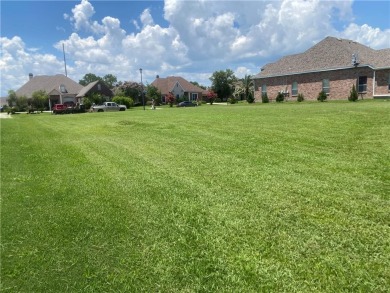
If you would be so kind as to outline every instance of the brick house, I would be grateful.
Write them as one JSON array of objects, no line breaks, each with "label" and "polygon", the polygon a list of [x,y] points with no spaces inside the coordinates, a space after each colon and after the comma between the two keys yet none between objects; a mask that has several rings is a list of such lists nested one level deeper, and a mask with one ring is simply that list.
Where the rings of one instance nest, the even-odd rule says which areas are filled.
[{"label": "brick house", "polygon": [[354,84],[361,98],[390,98],[390,48],[379,50],[375,50],[354,41],[332,37],[328,37],[302,53],[283,57],[274,63],[270,63],[261,68],[261,72],[253,77],[255,90],[255,101],[261,101],[262,93],[267,93],[269,100],[274,100],[279,92],[283,92],[287,100],[296,100],[298,94],[303,94],[306,100],[314,100],[323,89],[327,94],[329,99],[347,99]]},{"label": "brick house", "polygon": [[150,84],[156,87],[160,91],[163,102],[166,96],[170,91],[178,101],[180,99],[191,101],[195,101],[198,99],[202,99],[202,95],[204,91],[203,89],[189,82],[181,77],[171,76],[164,78],[160,78],[158,75],[155,80]]},{"label": "brick house", "polygon": [[95,93],[101,95],[106,101],[110,101],[114,95],[114,94],[111,89],[109,89],[107,85],[102,81],[101,80],[97,80],[97,81],[92,82],[87,85],[80,90],[76,97],[76,102],[83,104],[83,98],[87,96]]}]

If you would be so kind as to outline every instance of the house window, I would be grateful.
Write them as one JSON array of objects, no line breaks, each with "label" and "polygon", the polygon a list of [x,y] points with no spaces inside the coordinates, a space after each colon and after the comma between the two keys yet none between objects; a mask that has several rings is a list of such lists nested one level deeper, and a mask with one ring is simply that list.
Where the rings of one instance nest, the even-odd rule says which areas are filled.
[{"label": "house window", "polygon": [[267,88],[265,84],[263,84],[261,88],[262,90],[262,95],[267,94]]},{"label": "house window", "polygon": [[367,76],[359,76],[358,81],[358,91],[359,93],[366,92],[367,90]]},{"label": "house window", "polygon": [[388,79],[388,91],[390,91],[390,74],[389,72]]},{"label": "house window", "polygon": [[97,85],[98,91],[101,91],[101,84],[99,84]]},{"label": "house window", "polygon": [[323,91],[327,94],[329,94],[330,90],[329,81],[329,79],[323,79],[322,84],[322,91]]},{"label": "house window", "polygon": [[198,99],[198,93],[192,93],[191,96],[191,100],[194,101]]},{"label": "house window", "polygon": [[292,96],[294,96],[298,95],[298,84],[297,82],[293,82],[292,85]]}]

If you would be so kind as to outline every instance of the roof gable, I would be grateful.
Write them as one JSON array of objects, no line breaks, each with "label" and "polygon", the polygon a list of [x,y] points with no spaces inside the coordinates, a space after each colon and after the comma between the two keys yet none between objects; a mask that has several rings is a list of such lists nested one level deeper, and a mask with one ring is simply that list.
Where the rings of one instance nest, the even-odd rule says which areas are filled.
[{"label": "roof gable", "polygon": [[[112,91],[111,91],[103,81],[98,80],[88,84],[87,86],[83,87],[77,95],[77,97],[82,97],[86,96],[89,92],[98,92],[103,94],[104,95],[112,97],[113,95]],[[101,88],[99,91],[98,86],[100,83]]]},{"label": "roof gable", "polygon": [[271,76],[284,75],[308,72],[339,69],[352,67],[352,55],[357,54],[359,64],[369,66],[376,68],[390,67],[390,49],[376,50],[370,48],[354,41],[332,37],[328,37],[307,50],[300,54],[291,55],[283,57],[274,63],[270,63],[263,67],[262,70],[255,78]]},{"label": "roof gable", "polygon": [[189,82],[183,78],[182,77],[172,76],[168,76],[170,77],[162,78],[157,78],[150,84],[156,87],[160,91],[162,95],[165,95],[172,91],[176,85],[177,84],[186,92],[202,93],[203,89]]}]

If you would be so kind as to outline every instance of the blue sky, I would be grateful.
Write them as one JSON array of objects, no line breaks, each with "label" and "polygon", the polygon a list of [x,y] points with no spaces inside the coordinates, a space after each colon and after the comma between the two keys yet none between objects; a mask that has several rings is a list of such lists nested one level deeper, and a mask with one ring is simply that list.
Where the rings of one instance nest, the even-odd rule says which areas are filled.
[{"label": "blue sky", "polygon": [[123,81],[128,80],[139,81],[139,68],[143,67],[144,81],[151,83],[157,74],[161,76],[178,75],[204,85],[210,85],[209,78],[215,70],[232,69],[239,78],[247,74],[257,74],[262,66],[283,56],[302,52],[329,35],[354,40],[376,49],[390,48],[390,1],[320,1],[316,0],[300,1],[181,1],[175,0],[155,1],[1,1],[1,96],[6,96],[9,89],[16,90],[28,80],[28,74],[45,75],[64,73],[62,47],[64,43],[66,53],[68,76],[77,81],[90,72],[100,76],[111,73]]}]

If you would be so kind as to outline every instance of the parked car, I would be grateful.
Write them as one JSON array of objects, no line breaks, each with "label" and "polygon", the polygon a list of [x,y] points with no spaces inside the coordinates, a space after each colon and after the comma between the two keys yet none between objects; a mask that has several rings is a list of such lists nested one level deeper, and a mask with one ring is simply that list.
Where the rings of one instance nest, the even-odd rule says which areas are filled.
[{"label": "parked car", "polygon": [[103,105],[101,105],[95,106],[97,105],[92,106],[92,111],[95,112],[99,112],[116,111],[124,111],[128,108],[124,105],[120,105],[114,102],[104,102]]},{"label": "parked car", "polygon": [[55,104],[52,108],[52,109],[53,114],[62,114],[66,113],[67,108],[66,105],[62,104]]},{"label": "parked car", "polygon": [[184,102],[180,102],[177,106],[178,107],[193,107],[198,106],[190,101],[182,101]]}]

